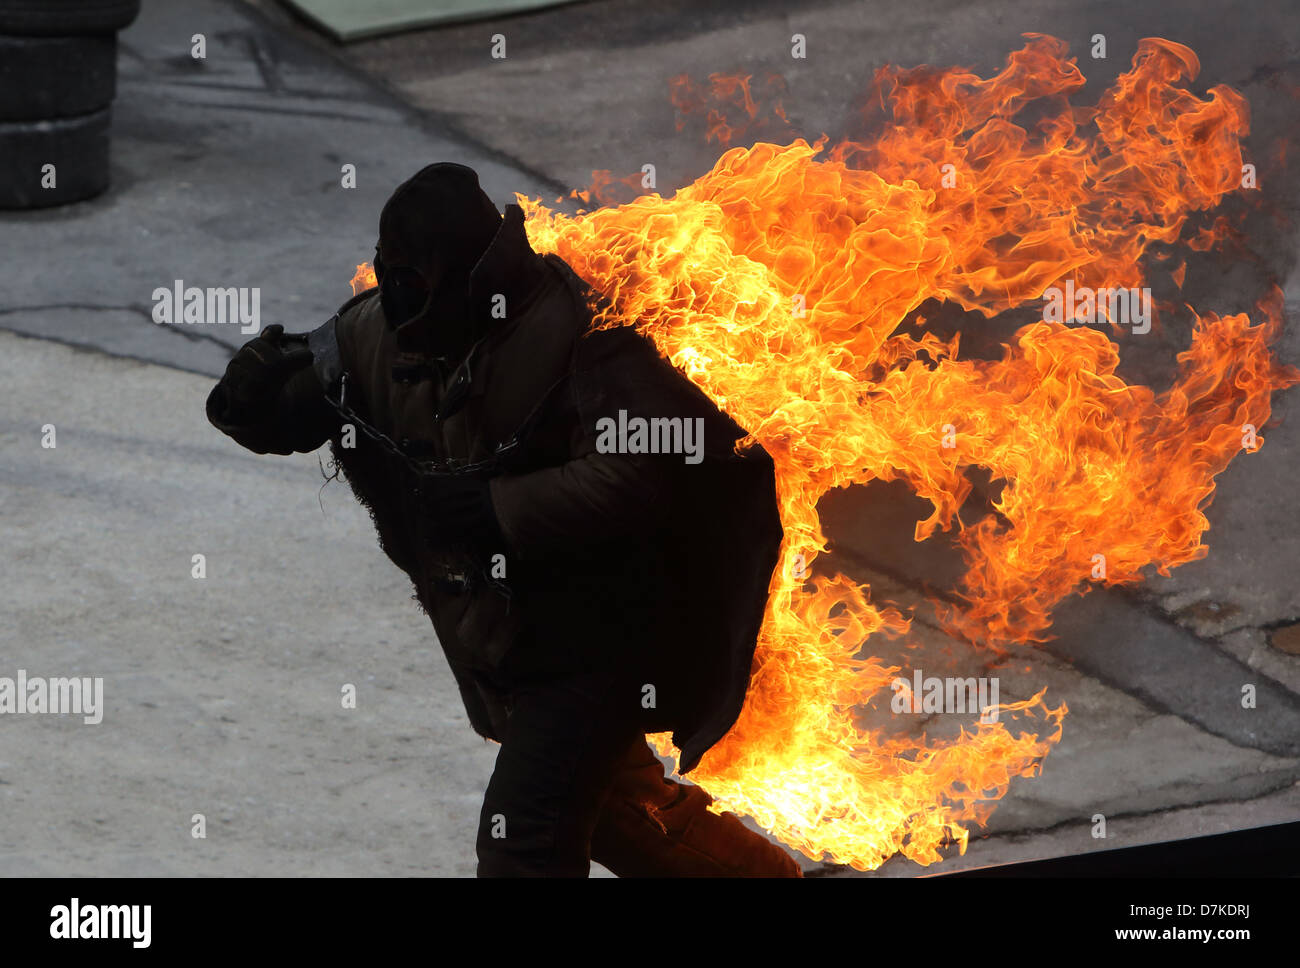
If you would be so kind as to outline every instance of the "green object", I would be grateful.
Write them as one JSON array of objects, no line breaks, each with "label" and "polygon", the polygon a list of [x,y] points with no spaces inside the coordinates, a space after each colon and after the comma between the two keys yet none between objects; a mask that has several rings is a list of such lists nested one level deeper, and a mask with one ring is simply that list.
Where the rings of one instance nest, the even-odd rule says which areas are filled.
[{"label": "green object", "polygon": [[283,0],[287,4],[337,40],[345,42],[448,23],[485,19],[559,5],[573,0],[371,0],[363,3],[356,0]]}]

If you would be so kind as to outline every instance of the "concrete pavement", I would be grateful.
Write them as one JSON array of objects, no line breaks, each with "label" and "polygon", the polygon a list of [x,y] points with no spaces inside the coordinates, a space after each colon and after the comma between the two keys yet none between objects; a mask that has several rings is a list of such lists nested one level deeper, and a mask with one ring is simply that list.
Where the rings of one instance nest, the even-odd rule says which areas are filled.
[{"label": "concrete pavement", "polygon": [[[316,456],[254,457],[214,431],[202,416],[203,397],[243,336],[236,327],[157,326],[149,319],[153,289],[172,285],[260,287],[262,319],[301,331],[346,299],[352,266],[370,255],[380,204],[394,185],[428,160],[459,160],[476,167],[499,205],[516,190],[546,198],[587,183],[591,168],[630,171],[653,159],[664,192],[699,175],[718,153],[693,129],[677,134],[663,79],[677,72],[784,69],[791,117],[810,130],[842,127],[861,81],[885,61],[995,67],[1025,29],[1071,38],[1109,30],[1113,77],[1140,35],[1174,35],[1202,55],[1204,83],[1230,82],[1249,97],[1263,144],[1293,120],[1296,13],[1269,3],[1225,27],[1212,4],[1185,3],[1169,14],[1112,2],[906,6],[881,13],[862,3],[828,3],[794,12],[764,0],[737,10],[616,1],[372,42],[338,53],[270,8],[197,0],[146,3],[141,20],[123,35],[111,194],[67,209],[0,217],[0,250],[7,266],[0,333],[0,546],[4,547],[0,673],[104,676],[107,712],[100,727],[51,716],[0,719],[0,874],[472,874],[474,824],[495,752],[471,732],[427,619],[410,600],[409,584],[378,551],[368,519],[340,481],[323,489]],[[1058,641],[1044,651],[1020,650],[1003,670],[1005,702],[1050,685],[1049,698],[1069,702],[1064,738],[1037,779],[1016,781],[966,856],[928,870],[895,858],[873,876],[901,876],[1204,833],[1300,817],[1300,659],[1283,647],[1299,615],[1300,531],[1290,485],[1300,458],[1294,394],[1279,394],[1267,448],[1220,476],[1207,558],[1135,593],[1093,594],[1062,610]],[[839,566],[886,598],[918,606],[913,642],[929,664],[976,676],[990,667],[933,627],[919,587],[954,567],[949,549],[914,545],[906,495],[868,489],[828,499],[827,519]],[[1296,305],[1295,238],[1287,226],[1260,228],[1250,271],[1189,273],[1187,298],[1203,309],[1242,311],[1261,278],[1276,278]],[[1250,677],[1267,700],[1252,720],[1225,701],[1219,686]],[[790,66],[788,38],[806,19],[816,54]],[[503,29],[512,55],[493,65],[482,40]],[[1285,361],[1300,359],[1294,323],[1279,351]],[[1109,817],[1107,840],[1089,835],[1094,812]],[[188,56],[195,32],[206,34],[206,61]],[[357,188],[340,186],[341,165],[356,164]],[[192,555],[206,555],[207,578],[191,578]],[[205,815],[208,838],[192,838],[193,814]],[[1297,189],[1287,183],[1277,197],[1293,213]],[[43,425],[57,427],[57,448],[41,447]],[[342,708],[340,690],[357,686],[357,708]],[[836,877],[850,872],[807,861],[807,869]]]}]

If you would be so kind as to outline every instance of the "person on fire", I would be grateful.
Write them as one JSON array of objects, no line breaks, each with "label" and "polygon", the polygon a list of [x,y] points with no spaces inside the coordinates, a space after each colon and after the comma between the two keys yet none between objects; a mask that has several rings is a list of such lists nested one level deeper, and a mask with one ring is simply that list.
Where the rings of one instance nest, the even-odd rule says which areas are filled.
[{"label": "person on fire", "polygon": [[683,775],[733,726],[745,698],[757,634],[781,537],[772,461],[759,447],[735,453],[742,431],[630,327],[592,329],[590,291],[560,258],[531,250],[519,205],[499,213],[469,167],[443,162],[426,167],[396,189],[382,210],[374,263],[377,287],[352,297],[324,326],[300,336],[271,325],[237,352],[205,406],[210,423],[256,454],[310,453],[328,440],[335,463],[373,519],[383,551],[409,578],[445,652],[474,731],[501,744],[479,817],[478,876],[588,876],[592,858],[620,876],[729,875],[800,876],[795,860],[730,814],[711,814],[704,790],[668,779],[644,734],[672,730]]}]

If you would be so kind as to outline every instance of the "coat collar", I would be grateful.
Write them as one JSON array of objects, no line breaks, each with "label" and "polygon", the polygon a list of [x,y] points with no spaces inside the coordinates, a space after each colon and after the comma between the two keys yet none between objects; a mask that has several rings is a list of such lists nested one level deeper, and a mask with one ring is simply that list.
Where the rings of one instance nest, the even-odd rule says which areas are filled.
[{"label": "coat collar", "polygon": [[[480,333],[485,333],[496,324],[507,321],[522,309],[547,276],[549,271],[544,259],[532,250],[524,228],[524,212],[518,204],[508,204],[495,237],[470,273],[469,286],[470,303]],[[493,317],[493,304],[498,294],[505,297],[505,318]]]}]

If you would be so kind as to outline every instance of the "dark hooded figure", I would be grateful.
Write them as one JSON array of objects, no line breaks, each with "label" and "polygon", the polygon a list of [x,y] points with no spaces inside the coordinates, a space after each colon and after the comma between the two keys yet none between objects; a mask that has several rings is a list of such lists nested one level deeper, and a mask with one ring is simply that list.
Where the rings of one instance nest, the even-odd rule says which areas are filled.
[{"label": "dark hooded figure", "polygon": [[239,350],[206,403],[211,423],[257,453],[310,452],[325,443],[376,526],[383,550],[410,578],[454,673],[473,729],[501,744],[481,812],[477,841],[478,875],[587,875],[592,857],[618,875],[799,875],[795,860],[729,814],[712,814],[702,789],[667,779],[644,734],[672,730],[686,774],[735,722],[745,697],[755,645],[781,537],[771,459],[759,448],[734,453],[742,431],[631,328],[590,331],[592,294],[561,259],[532,252],[518,205],[499,214],[469,167],[445,163],[428,166],[398,188],[383,208],[374,264],[378,286],[349,300],[324,326],[303,336],[272,326]]}]

